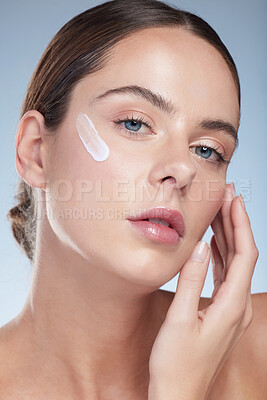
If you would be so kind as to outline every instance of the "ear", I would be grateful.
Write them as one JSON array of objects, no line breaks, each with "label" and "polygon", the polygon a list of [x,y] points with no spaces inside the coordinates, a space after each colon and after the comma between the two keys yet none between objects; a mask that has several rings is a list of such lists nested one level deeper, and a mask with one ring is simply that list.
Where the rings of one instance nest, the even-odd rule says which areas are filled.
[{"label": "ear", "polygon": [[46,153],[44,151],[44,134],[45,130],[44,123],[44,118],[42,114],[36,110],[30,110],[25,113],[20,120],[17,130],[15,139],[16,157],[16,168],[17,172],[25,182],[31,186],[41,188],[45,188],[46,186],[45,172],[43,166],[43,159]]}]

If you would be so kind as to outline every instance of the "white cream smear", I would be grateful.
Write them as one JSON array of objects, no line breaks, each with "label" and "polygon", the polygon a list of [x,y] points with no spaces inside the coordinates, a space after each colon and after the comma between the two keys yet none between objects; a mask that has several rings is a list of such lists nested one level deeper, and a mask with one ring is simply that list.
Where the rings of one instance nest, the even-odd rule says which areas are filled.
[{"label": "white cream smear", "polygon": [[94,159],[94,160],[99,162],[104,161],[108,158],[110,152],[108,145],[104,141],[99,135],[93,123],[90,119],[86,114],[80,112],[76,119],[76,128],[79,136],[83,144],[86,149]]}]

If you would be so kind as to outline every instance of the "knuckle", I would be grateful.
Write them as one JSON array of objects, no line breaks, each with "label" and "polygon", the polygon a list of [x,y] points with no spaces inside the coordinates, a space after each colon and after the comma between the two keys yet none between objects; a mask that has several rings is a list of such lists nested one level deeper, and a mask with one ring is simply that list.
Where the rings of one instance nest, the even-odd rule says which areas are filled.
[{"label": "knuckle", "polygon": [[253,320],[253,312],[249,312],[246,317],[245,320],[245,324],[247,328],[252,322]]},{"label": "knuckle", "polygon": [[243,315],[239,310],[231,308],[232,307],[226,306],[224,307],[222,307],[221,312],[222,310],[222,315],[226,316],[225,317],[224,320],[225,325],[226,325],[230,328],[228,329],[235,330],[241,324],[243,319]]},{"label": "knuckle", "polygon": [[199,275],[194,273],[188,273],[184,276],[183,281],[184,286],[190,289],[197,289],[201,286],[201,282],[202,283]]},{"label": "knuckle", "polygon": [[250,246],[252,247],[248,247],[247,252],[248,259],[252,261],[250,262],[256,263],[257,260],[259,256],[259,252],[258,248],[254,245]]},{"label": "knuckle", "polygon": [[232,322],[234,325],[238,325],[242,322],[244,318],[244,314],[245,312],[243,308],[241,309],[235,308],[233,312],[232,313]]},{"label": "knuckle", "polygon": [[[244,318],[246,311],[246,305],[241,303],[235,302],[230,305],[227,306],[227,311],[231,325],[236,326],[241,324]],[[232,305],[235,304],[235,306]]]},{"label": "knuckle", "polygon": [[243,329],[247,329],[249,327],[253,320],[253,312],[250,310],[249,310],[244,317],[242,321],[242,325]]},{"label": "knuckle", "polygon": [[253,249],[253,255],[256,261],[258,259],[259,255],[259,251],[257,247],[255,246]]},{"label": "knuckle", "polygon": [[223,298],[226,292],[228,301],[223,301],[220,305],[221,313],[226,317],[225,319],[229,325],[231,329],[236,329],[237,327],[241,327],[241,329],[246,329],[251,323],[253,319],[253,308],[251,303],[252,302],[248,303],[247,298],[237,296],[235,290],[231,286],[226,284],[226,281],[221,285],[222,293]]},{"label": "knuckle", "polygon": [[257,257],[258,257],[259,253],[259,251],[255,243],[255,241],[252,245],[251,251],[254,256]]}]

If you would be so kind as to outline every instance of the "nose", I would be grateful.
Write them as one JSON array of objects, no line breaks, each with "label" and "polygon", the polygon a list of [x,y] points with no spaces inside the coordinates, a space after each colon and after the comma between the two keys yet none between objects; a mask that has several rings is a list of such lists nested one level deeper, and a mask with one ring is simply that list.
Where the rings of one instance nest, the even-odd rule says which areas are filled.
[{"label": "nose", "polygon": [[157,157],[157,163],[154,168],[150,175],[150,183],[154,185],[163,184],[166,186],[169,185],[171,189],[176,188],[183,192],[187,192],[190,188],[196,174],[197,169],[190,151],[187,144],[182,145],[180,142],[178,150],[176,146],[169,147],[164,154],[162,149],[160,158]]}]

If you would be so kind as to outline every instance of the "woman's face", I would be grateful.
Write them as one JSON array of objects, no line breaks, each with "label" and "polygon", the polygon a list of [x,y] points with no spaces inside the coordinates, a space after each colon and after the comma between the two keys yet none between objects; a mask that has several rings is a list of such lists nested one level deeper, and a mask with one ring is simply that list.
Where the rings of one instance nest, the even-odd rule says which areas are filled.
[{"label": "woman's face", "polygon": [[[66,242],[89,263],[97,268],[105,269],[135,283],[151,286],[160,286],[175,276],[189,256],[195,243],[200,240],[222,205],[226,182],[227,163],[223,162],[214,150],[209,150],[204,147],[214,147],[229,162],[235,149],[235,138],[225,130],[216,128],[215,124],[200,124],[205,120],[218,120],[230,123],[237,131],[239,123],[239,108],[236,88],[229,68],[218,51],[205,41],[177,28],[162,27],[145,29],[130,35],[114,47],[112,56],[104,68],[88,76],[77,84],[72,94],[69,110],[63,123],[51,140],[51,144],[45,174],[51,185],[46,193],[48,217],[53,229],[61,241]],[[159,206],[181,211],[185,224],[185,233],[178,245],[168,245],[145,237],[134,229],[128,218],[142,211]],[[95,161],[82,144],[76,129],[76,118],[80,112],[87,114],[101,137],[110,149],[109,157],[103,161]],[[127,86],[138,86],[157,94],[175,107],[171,114],[150,96],[127,91],[114,93],[96,101],[96,97],[109,90]],[[128,118],[138,121],[119,122]]]}]

